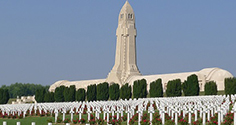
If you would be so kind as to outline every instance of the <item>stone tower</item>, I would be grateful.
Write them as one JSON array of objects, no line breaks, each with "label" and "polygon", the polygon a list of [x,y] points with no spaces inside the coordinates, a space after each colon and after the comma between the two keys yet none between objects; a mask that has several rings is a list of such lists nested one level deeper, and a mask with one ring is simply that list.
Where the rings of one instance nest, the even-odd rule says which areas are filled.
[{"label": "stone tower", "polygon": [[137,33],[135,25],[135,17],[134,12],[131,6],[127,0],[126,2],[123,6],[120,12],[118,20],[118,26],[116,31],[117,41],[116,46],[116,50],[115,63],[106,80],[107,82],[111,83],[115,83],[124,84],[130,77],[135,76],[141,75],[138,69],[136,61],[136,37]]}]

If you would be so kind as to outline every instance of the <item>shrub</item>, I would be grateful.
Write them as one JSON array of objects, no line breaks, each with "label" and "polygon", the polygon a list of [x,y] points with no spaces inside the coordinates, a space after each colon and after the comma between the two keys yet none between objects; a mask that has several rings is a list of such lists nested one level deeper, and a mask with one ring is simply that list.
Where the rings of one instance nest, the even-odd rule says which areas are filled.
[{"label": "shrub", "polygon": [[120,95],[119,84],[112,84],[111,86],[110,84],[109,91],[109,96],[111,100],[118,100]]},{"label": "shrub", "polygon": [[106,101],[109,99],[109,84],[106,82],[102,83],[101,83],[97,85],[97,100],[101,100]]},{"label": "shrub", "polygon": [[55,90],[54,97],[55,102],[64,102],[64,93],[63,95],[65,87],[66,86],[59,86],[61,87],[57,87]]},{"label": "shrub", "polygon": [[76,100],[79,101],[85,101],[86,96],[86,92],[84,88],[81,88],[77,90],[76,93]]},{"label": "shrub", "polygon": [[163,97],[163,91],[162,80],[161,79],[157,79],[157,80],[150,83],[150,90],[149,88],[150,97]]},{"label": "shrub", "polygon": [[126,99],[130,99],[132,95],[131,90],[131,86],[127,83],[121,87],[120,92],[120,98],[124,100]]},{"label": "shrub", "polygon": [[215,82],[213,81],[209,81],[208,83],[207,81],[204,87],[205,96],[206,95],[217,95],[217,86]]},{"label": "shrub", "polygon": [[197,75],[194,74],[187,77],[187,78],[182,85],[183,91],[185,96],[195,96],[199,95],[199,91],[200,91],[198,79]]},{"label": "shrub", "polygon": [[96,97],[97,93],[97,89],[96,84],[92,85],[87,86],[87,100],[90,101],[95,101],[98,99]]},{"label": "shrub", "polygon": [[225,94],[229,95],[232,94],[236,94],[236,78],[226,78],[225,81]]},{"label": "shrub", "polygon": [[167,85],[166,94],[168,97],[172,97],[181,96],[182,95],[181,90],[181,80],[179,79],[174,79],[176,80],[172,80],[168,81]]},{"label": "shrub", "polygon": [[133,90],[133,94],[134,98],[146,98],[147,94],[147,84],[145,79],[140,79],[142,80],[138,80],[134,81]]}]

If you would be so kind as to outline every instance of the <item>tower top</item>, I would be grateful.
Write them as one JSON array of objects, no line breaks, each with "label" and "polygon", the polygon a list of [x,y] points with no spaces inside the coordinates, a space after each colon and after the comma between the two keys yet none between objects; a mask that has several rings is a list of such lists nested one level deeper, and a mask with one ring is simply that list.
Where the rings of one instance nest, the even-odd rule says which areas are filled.
[{"label": "tower top", "polygon": [[130,21],[135,22],[135,17],[133,9],[129,3],[127,0],[120,11],[119,18],[119,22],[122,23],[124,21]]},{"label": "tower top", "polygon": [[133,8],[131,6],[128,1],[126,1],[122,8],[120,12],[120,14],[130,13],[134,14]]}]

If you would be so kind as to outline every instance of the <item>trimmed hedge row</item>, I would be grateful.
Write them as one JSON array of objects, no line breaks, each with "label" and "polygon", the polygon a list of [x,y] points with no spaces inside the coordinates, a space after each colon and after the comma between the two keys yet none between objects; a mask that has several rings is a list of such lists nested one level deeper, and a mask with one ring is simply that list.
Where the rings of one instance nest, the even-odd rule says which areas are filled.
[{"label": "trimmed hedge row", "polygon": [[[119,98],[124,100],[129,99],[133,96],[133,98],[146,98],[148,94],[147,87],[147,82],[145,79],[135,80],[133,86],[133,90],[128,83],[120,87],[120,85],[115,83],[110,85],[107,82],[101,83],[97,85],[95,84],[87,86],[87,92],[85,89],[81,88],[76,91],[75,86],[66,87],[62,86],[56,88],[55,93],[49,92],[45,92],[45,89],[40,89],[36,91],[35,99],[39,102],[60,102],[81,101],[85,101],[87,98],[87,101],[97,101],[95,100],[107,101],[110,97],[110,100],[118,100]],[[184,96],[195,96],[199,95],[199,91],[200,91],[198,79],[197,75],[193,74],[193,75],[188,76],[186,80],[181,84],[181,79],[176,79],[168,81],[167,86],[166,93],[167,97],[172,97],[181,96],[183,91]],[[163,97],[163,87],[161,78],[156,80],[150,83],[150,87],[149,91],[150,97]],[[236,78],[225,78],[225,94],[236,94]],[[208,81],[204,87],[205,95],[217,95],[217,84],[212,81]]]}]

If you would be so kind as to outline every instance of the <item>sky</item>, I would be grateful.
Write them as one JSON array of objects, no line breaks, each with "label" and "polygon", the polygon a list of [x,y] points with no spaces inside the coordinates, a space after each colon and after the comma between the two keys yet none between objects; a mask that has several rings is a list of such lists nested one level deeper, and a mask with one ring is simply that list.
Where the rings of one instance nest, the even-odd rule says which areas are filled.
[{"label": "sky", "polygon": [[[113,66],[115,61],[116,33],[119,12],[126,0],[42,0],[38,1],[26,0],[7,0],[0,3],[0,85],[9,85],[17,82],[24,83],[30,83],[46,85],[50,85],[59,80],[85,80],[106,78]],[[161,74],[198,71],[204,68],[211,68],[216,67],[224,69],[236,76],[236,0],[198,0],[194,1],[186,0],[128,0],[134,10],[136,19],[137,37],[136,41],[137,47],[137,64],[139,69],[143,75]]]}]

